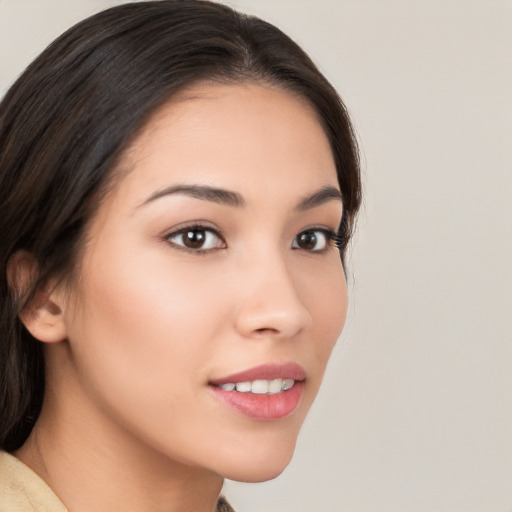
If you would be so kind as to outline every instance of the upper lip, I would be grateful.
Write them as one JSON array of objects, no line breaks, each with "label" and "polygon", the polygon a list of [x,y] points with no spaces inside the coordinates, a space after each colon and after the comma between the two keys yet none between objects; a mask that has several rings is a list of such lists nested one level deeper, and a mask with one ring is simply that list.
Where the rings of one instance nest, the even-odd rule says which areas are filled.
[{"label": "upper lip", "polygon": [[283,364],[265,364],[248,369],[234,374],[210,381],[210,384],[218,386],[228,383],[244,382],[258,380],[291,379],[298,381],[303,381],[306,377],[306,372],[301,366],[295,363],[285,363]]}]

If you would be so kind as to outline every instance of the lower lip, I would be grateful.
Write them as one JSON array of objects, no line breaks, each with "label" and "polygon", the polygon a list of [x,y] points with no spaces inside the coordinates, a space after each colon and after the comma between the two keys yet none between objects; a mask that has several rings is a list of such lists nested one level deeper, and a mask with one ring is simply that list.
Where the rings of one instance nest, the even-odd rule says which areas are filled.
[{"label": "lower lip", "polygon": [[224,391],[220,387],[210,386],[210,388],[219,399],[232,408],[250,418],[256,420],[270,421],[282,419],[293,413],[298,406],[303,392],[303,382],[296,382],[293,387],[288,390],[274,394],[257,394],[232,391]]}]

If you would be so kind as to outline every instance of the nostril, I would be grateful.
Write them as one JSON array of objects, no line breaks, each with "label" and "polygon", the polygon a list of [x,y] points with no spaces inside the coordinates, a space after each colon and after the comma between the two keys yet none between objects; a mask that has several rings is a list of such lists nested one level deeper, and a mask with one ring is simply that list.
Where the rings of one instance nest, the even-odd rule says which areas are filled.
[{"label": "nostril", "polygon": [[260,328],[255,330],[255,332],[258,334],[263,334],[274,333],[278,332],[277,329],[273,328]]}]

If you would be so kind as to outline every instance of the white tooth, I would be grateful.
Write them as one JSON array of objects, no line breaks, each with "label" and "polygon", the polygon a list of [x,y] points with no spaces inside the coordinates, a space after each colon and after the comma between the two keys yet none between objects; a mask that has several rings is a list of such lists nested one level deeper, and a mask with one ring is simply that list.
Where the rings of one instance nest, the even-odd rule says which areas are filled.
[{"label": "white tooth", "polygon": [[283,379],[277,379],[270,381],[268,385],[268,392],[269,394],[273,394],[278,393],[282,391],[283,381]]},{"label": "white tooth", "polygon": [[231,391],[235,390],[235,384],[233,383],[225,383],[220,386],[221,389],[227,391]]},{"label": "white tooth", "polygon": [[293,387],[293,386],[295,382],[293,379],[286,379],[283,381],[283,385],[282,390],[285,391]]},{"label": "white tooth", "polygon": [[252,382],[252,387],[251,389],[252,393],[257,394],[265,394],[268,392],[269,386],[269,382],[266,380],[256,380]]},{"label": "white tooth", "polygon": [[236,390],[239,392],[250,392],[252,388],[252,384],[249,380],[249,382],[242,382],[236,383]]}]

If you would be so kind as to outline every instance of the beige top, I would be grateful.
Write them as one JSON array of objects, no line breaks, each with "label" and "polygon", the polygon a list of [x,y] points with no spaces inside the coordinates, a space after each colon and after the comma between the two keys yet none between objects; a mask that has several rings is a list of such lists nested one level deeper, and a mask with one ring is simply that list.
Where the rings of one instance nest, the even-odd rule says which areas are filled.
[{"label": "beige top", "polygon": [[[67,512],[66,508],[53,492],[42,479],[27,466],[15,457],[5,452],[0,451],[0,512]],[[221,495],[217,504],[217,512],[233,512],[233,510]]]},{"label": "beige top", "polygon": [[5,452],[0,452],[0,512],[67,512],[66,508],[53,492],[42,479],[27,466],[13,456]]}]

